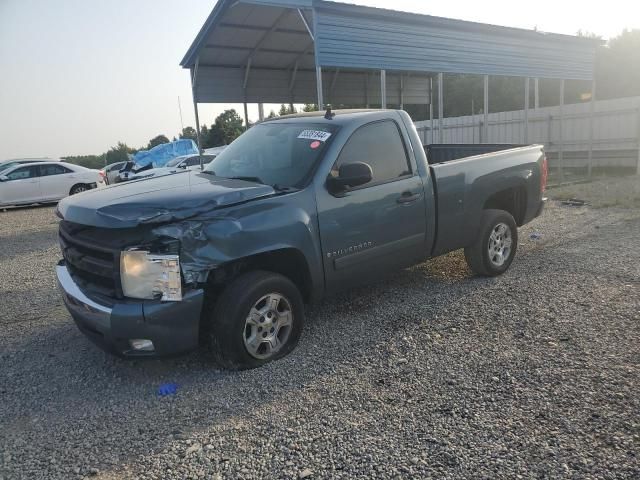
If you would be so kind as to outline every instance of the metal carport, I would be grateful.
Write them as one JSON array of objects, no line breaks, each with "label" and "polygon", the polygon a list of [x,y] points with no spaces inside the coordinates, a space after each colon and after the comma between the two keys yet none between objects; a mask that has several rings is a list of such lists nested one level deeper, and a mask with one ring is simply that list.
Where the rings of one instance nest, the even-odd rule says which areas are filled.
[{"label": "metal carport", "polygon": [[560,102],[563,102],[564,79],[592,80],[596,49],[600,42],[585,38],[520,29],[318,0],[219,0],[181,62],[182,67],[190,69],[196,118],[198,103],[244,103],[247,118],[246,103],[315,103],[322,109],[325,103],[353,105],[378,105],[431,104],[432,78],[438,79],[438,115],[442,119],[442,73],[480,74],[485,76],[484,110],[487,115],[489,75],[519,76],[526,79],[524,106],[529,109],[529,78],[561,78]]}]

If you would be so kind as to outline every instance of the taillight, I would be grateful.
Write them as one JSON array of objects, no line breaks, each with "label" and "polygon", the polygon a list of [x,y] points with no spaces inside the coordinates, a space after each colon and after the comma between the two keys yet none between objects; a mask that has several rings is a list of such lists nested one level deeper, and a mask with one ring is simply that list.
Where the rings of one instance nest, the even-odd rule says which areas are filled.
[{"label": "taillight", "polygon": [[545,155],[542,162],[541,167],[541,172],[540,181],[541,191],[543,194],[546,190],[548,177],[548,163],[546,155]]},{"label": "taillight", "polygon": [[100,170],[102,171],[99,171],[99,175],[102,177],[105,177],[105,175],[104,171]]}]

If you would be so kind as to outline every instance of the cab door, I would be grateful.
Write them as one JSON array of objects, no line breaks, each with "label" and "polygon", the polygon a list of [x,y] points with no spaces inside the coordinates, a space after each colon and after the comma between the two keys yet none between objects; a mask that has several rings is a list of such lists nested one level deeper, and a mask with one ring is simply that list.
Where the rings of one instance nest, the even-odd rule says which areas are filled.
[{"label": "cab door", "polygon": [[332,169],[331,175],[336,175],[341,165],[356,162],[365,162],[372,168],[372,181],[358,187],[350,189],[340,195],[332,194],[325,188],[316,192],[318,205],[318,213],[327,291],[332,292],[376,279],[389,271],[411,265],[425,256],[426,221],[425,212],[425,198],[422,180],[412,168],[406,144],[398,126],[393,120],[383,120],[364,125],[355,131],[347,141]]},{"label": "cab door", "polygon": [[77,173],[69,169],[62,165],[56,164],[44,164],[40,166],[40,186],[42,198],[48,200],[59,200],[69,195],[71,187],[79,182]]},{"label": "cab door", "polygon": [[10,172],[5,174],[6,179],[0,183],[0,198],[2,203],[7,205],[16,204],[29,203],[39,201],[41,197],[40,192],[40,182],[38,165],[29,165],[16,168]]}]

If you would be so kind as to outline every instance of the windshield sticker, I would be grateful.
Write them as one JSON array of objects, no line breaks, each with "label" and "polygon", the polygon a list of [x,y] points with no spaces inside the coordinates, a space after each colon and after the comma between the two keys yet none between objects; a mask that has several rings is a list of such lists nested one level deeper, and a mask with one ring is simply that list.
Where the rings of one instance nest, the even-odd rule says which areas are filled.
[{"label": "windshield sticker", "polygon": [[317,149],[321,144],[321,142],[316,140],[312,142],[311,141],[310,148],[313,149]]},{"label": "windshield sticker", "polygon": [[331,133],[323,131],[315,130],[304,130],[296,137],[299,139],[318,140],[317,141],[325,142],[331,135]]}]

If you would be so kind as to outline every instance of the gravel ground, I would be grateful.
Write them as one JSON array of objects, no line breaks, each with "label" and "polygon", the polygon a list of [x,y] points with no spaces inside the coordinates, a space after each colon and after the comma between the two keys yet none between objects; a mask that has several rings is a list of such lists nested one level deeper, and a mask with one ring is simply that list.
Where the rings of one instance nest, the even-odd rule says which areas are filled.
[{"label": "gravel ground", "polygon": [[[550,205],[542,217],[520,230],[521,246],[510,272],[494,280],[472,277],[459,251],[394,275],[388,281],[349,293],[309,309],[307,327],[299,347],[287,359],[250,372],[218,372],[200,353],[164,361],[122,361],[102,353],[75,329],[55,289],[53,267],[59,256],[56,243],[56,223],[50,206],[0,212],[0,329],[0,479],[233,478],[640,478],[640,210]],[[162,382],[177,382],[177,395],[159,399],[155,392]]]},{"label": "gravel ground", "polygon": [[549,193],[552,198],[560,200],[573,199],[580,199],[587,200],[590,206],[597,208],[609,207],[640,208],[640,177],[636,176],[629,176],[625,177],[604,177],[592,182],[586,182],[563,186],[551,189]]}]

